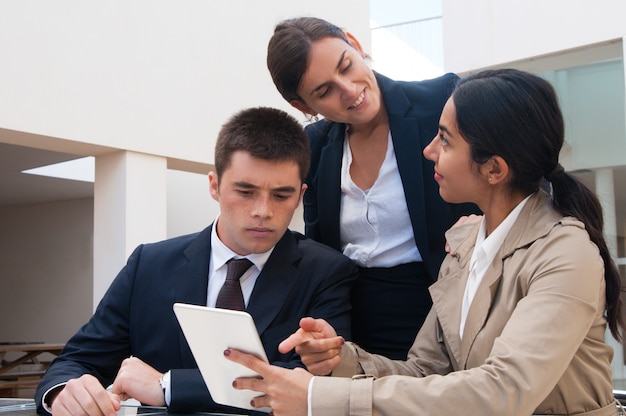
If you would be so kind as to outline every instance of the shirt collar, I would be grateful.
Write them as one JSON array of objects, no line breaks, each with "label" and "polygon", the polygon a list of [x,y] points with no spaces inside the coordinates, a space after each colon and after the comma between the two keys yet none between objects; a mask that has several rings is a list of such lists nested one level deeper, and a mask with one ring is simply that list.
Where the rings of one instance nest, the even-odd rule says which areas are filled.
[{"label": "shirt collar", "polygon": [[263,268],[273,251],[274,247],[267,251],[262,253],[252,253],[245,256],[241,256],[237,254],[225,245],[220,239],[217,234],[217,224],[219,219],[219,215],[215,220],[211,232],[211,262],[213,266],[213,270],[217,270],[225,265],[227,261],[234,257],[237,258],[248,258],[256,267],[261,272]]},{"label": "shirt collar", "polygon": [[522,209],[532,194],[521,201],[496,228],[488,237],[485,237],[486,233],[486,226],[484,217],[483,217],[477,237],[475,247],[470,262],[471,265],[476,261],[485,261],[484,265],[491,263],[495,257],[498,251],[502,246],[508,234],[519,215]]}]

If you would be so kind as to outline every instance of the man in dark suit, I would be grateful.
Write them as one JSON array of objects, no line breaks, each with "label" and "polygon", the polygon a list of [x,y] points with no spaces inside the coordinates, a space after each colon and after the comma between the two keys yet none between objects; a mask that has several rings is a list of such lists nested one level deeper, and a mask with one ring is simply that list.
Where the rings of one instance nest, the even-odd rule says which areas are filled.
[{"label": "man in dark suit", "polygon": [[292,368],[304,365],[295,353],[279,354],[277,344],[298,329],[299,319],[304,316],[320,317],[330,322],[345,338],[350,338],[350,311],[349,294],[357,273],[356,266],[346,257],[287,228],[306,188],[304,178],[308,170],[310,158],[308,139],[299,123],[281,110],[266,108],[252,108],[238,113],[223,126],[217,139],[215,155],[215,172],[209,172],[210,194],[220,205],[220,214],[213,224],[200,233],[139,246],[129,258],[103,298],[92,318],[68,342],[62,354],[52,364],[39,385],[35,396],[39,413],[70,414],[113,414],[119,407],[119,401],[132,397],[147,405],[167,405],[170,411],[246,411],[218,405],[211,398],[172,310],[174,302],[214,306],[226,276],[227,260],[246,257],[253,264],[241,277],[240,283],[246,310],[252,315],[269,359],[274,364]]}]

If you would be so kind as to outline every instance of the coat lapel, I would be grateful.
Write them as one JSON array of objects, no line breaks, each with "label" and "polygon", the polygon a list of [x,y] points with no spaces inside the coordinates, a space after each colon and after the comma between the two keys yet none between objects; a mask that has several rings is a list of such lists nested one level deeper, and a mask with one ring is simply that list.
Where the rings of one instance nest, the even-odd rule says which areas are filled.
[{"label": "coat lapel", "polygon": [[[503,277],[503,265],[505,260],[520,248],[530,244],[548,233],[561,216],[553,210],[548,195],[540,191],[531,197],[522,210],[505,239],[502,246],[489,266],[477,290],[469,310],[465,325],[463,338],[461,342],[461,355],[459,363],[460,369],[464,369],[468,360],[474,341],[485,324],[495,299]],[[471,244],[471,248],[465,255],[467,262],[471,256],[477,233],[480,226],[477,222],[474,232],[469,235],[468,239]],[[462,299],[469,272],[467,263],[462,271],[463,277],[461,281],[461,293],[458,299]],[[542,218],[543,221],[529,222],[529,218]],[[447,239],[456,234],[454,229],[446,235]],[[470,247],[469,242],[463,249]]]},{"label": "coat lapel", "polygon": [[[461,359],[459,363],[461,369],[465,369],[471,347],[479,332],[484,325],[487,319],[502,277],[502,256],[498,253],[488,268],[483,279],[478,287],[468,313],[461,342]],[[467,282],[468,273],[466,271],[465,276],[465,282]],[[465,285],[463,285],[462,298],[465,290]]]},{"label": "coat lapel", "polygon": [[460,323],[461,307],[461,303],[457,299],[462,299],[463,291],[467,277],[463,272],[464,263],[460,263],[455,269],[447,274],[445,279],[440,279],[429,287],[430,294],[433,301],[433,308],[436,312],[440,327],[443,332],[443,337],[447,342],[446,346],[451,357],[453,368],[458,369],[461,357],[460,340],[458,336],[458,331]]},{"label": "coat lapel", "polygon": [[274,319],[282,307],[294,286],[299,280],[300,274],[295,265],[301,256],[298,251],[296,238],[288,230],[274,249],[258,278],[248,303],[247,311],[252,315],[259,334],[263,333]]},{"label": "coat lapel", "polygon": [[467,272],[471,256],[480,224],[474,223],[455,227],[446,233],[446,238],[455,254],[454,258],[448,254],[441,267],[440,279],[429,288],[437,316],[452,359],[454,360],[453,367],[460,370],[463,356],[459,334],[462,301],[468,276]]}]

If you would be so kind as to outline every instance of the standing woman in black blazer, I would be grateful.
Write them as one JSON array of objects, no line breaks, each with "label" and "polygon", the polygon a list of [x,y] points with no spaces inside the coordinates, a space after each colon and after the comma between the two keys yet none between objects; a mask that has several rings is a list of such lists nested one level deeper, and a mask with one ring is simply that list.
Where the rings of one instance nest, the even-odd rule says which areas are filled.
[{"label": "standing woman in black blazer", "polygon": [[311,168],[306,180],[308,187],[304,197],[305,234],[340,251],[359,264],[360,274],[352,294],[352,339],[367,350],[396,359],[404,359],[431,306],[431,300],[427,288],[436,278],[444,253],[444,233],[460,216],[479,212],[474,206],[446,204],[440,197],[432,174],[433,164],[423,158],[422,152],[437,132],[439,116],[458,79],[453,73],[436,79],[417,82],[398,82],[373,72],[368,65],[361,45],[353,35],[322,19],[301,16],[278,23],[268,45],[267,64],[278,91],[294,107],[314,118],[320,115],[325,118],[306,127],[312,150]]}]

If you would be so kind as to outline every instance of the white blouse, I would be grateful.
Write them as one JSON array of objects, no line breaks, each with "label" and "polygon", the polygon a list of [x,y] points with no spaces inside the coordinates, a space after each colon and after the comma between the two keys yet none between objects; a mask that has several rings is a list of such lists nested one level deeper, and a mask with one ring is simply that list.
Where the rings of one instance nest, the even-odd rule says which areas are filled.
[{"label": "white blouse", "polygon": [[387,151],[377,179],[370,189],[363,191],[352,181],[350,174],[350,166],[353,161],[347,133],[346,131],[342,163],[341,181],[340,238],[343,253],[362,267],[388,267],[423,260],[416,246],[403,188],[394,151],[391,133],[389,133]]}]

